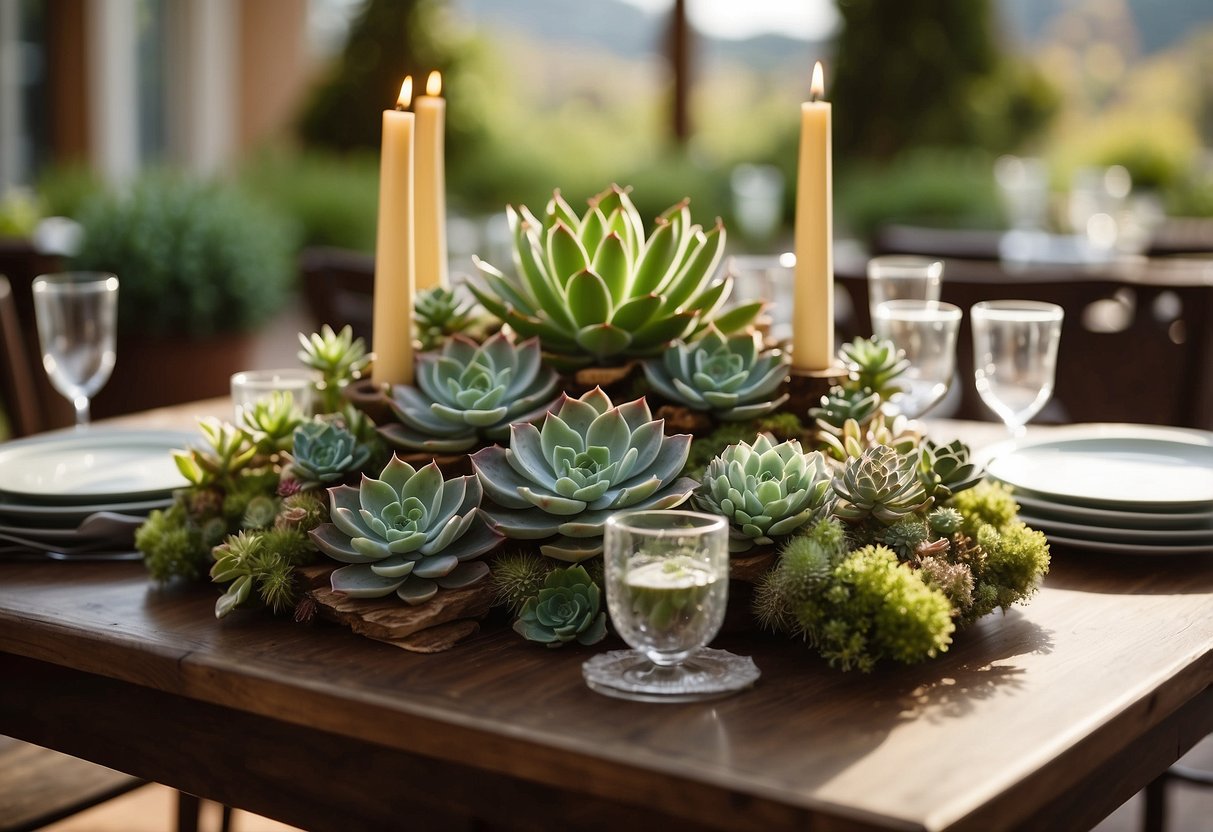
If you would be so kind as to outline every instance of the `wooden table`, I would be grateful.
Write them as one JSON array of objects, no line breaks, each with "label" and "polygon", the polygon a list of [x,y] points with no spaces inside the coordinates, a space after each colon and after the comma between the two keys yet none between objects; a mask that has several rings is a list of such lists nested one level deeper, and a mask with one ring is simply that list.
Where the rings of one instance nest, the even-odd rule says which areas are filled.
[{"label": "wooden table", "polygon": [[151,585],[137,563],[0,562],[0,731],[313,830],[474,828],[470,818],[488,818],[493,828],[648,829],[1078,829],[1094,823],[1164,770],[1213,727],[1213,561],[1208,558],[1109,558],[1056,551],[1052,573],[1030,605],[987,618],[959,635],[941,660],[864,675],[833,672],[800,644],[750,635],[721,638],[718,645],[754,656],[764,675],[755,689],[728,699],[693,705],[638,704],[601,697],[584,687],[579,664],[600,648],[547,650],[521,641],[499,621],[470,642],[438,656],[413,655],[327,625],[303,626],[250,611],[215,622],[211,587]]}]

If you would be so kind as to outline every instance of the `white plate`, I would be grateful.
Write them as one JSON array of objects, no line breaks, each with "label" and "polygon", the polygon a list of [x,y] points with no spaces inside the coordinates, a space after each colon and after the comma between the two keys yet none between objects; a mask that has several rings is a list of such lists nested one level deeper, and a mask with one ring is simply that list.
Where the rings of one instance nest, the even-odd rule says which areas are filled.
[{"label": "white plate", "polygon": [[1196,511],[1213,506],[1213,434],[1201,431],[1137,425],[1076,425],[1047,439],[1010,442],[989,448],[984,455],[989,475],[1029,495],[1053,502],[1130,511]]},{"label": "white plate", "polygon": [[98,512],[114,512],[127,515],[146,514],[155,509],[162,509],[170,507],[173,501],[171,497],[133,502],[116,502],[86,505],[81,504],[63,505],[52,505],[19,503],[0,499],[0,519],[7,518],[10,525],[26,524],[58,528],[75,527],[91,515]]},{"label": "white plate", "polygon": [[1178,530],[1172,529],[1162,529],[1144,530],[1074,524],[1036,516],[1026,513],[1020,513],[1020,519],[1031,527],[1043,531],[1047,534],[1054,533],[1070,538],[1117,543],[1135,543],[1168,547],[1187,544],[1213,544],[1213,529]]},{"label": "white plate", "polygon": [[1045,519],[1049,518],[1085,525],[1094,525],[1128,529],[1213,529],[1213,505],[1208,510],[1191,512],[1133,511],[1097,508],[1054,502],[1030,496],[1017,490],[1014,494],[1014,499],[1028,514]]},{"label": "white plate", "polygon": [[28,500],[95,503],[105,500],[132,500],[166,494],[188,484],[176,467],[170,451],[197,441],[196,435],[190,432],[130,430],[107,428],[89,428],[81,431],[14,441],[0,445],[0,492]]},{"label": "white plate", "polygon": [[1078,550],[1092,551],[1107,554],[1121,554],[1151,556],[1186,555],[1193,554],[1213,554],[1213,544],[1198,544],[1167,546],[1155,546],[1137,543],[1117,543],[1071,538],[1059,535],[1046,534],[1051,543]]}]

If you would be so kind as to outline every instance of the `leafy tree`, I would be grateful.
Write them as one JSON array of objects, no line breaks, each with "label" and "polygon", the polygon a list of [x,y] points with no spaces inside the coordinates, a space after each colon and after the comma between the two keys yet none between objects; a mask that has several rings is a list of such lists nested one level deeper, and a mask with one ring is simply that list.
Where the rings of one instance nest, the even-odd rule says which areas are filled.
[{"label": "leafy tree", "polygon": [[889,160],[907,148],[925,146],[978,146],[998,153],[1011,150],[1042,128],[1058,105],[1055,92],[1038,74],[1002,53],[995,36],[991,0],[940,3],[929,0],[902,0],[896,4],[876,0],[838,0],[843,23],[837,46],[831,97],[835,102],[835,149],[841,160]]}]

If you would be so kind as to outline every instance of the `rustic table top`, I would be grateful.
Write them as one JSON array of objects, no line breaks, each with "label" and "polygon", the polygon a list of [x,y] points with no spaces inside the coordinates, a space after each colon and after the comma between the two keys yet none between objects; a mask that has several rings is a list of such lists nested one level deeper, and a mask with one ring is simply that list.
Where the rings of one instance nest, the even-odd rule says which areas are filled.
[{"label": "rustic table top", "polygon": [[[1213,558],[1128,558],[1055,551],[1052,571],[1031,603],[961,631],[947,655],[924,665],[881,669],[870,675],[834,672],[801,645],[754,634],[723,636],[716,644],[753,657],[764,674],[755,689],[716,702],[676,705],[640,704],[604,698],[584,687],[579,665],[604,647],[546,650],[521,641],[501,622],[489,622],[481,635],[441,655],[414,655],[325,624],[305,626],[246,611],[216,622],[211,587],[152,585],[138,563],[0,562],[0,714],[0,731],[311,828],[373,828],[409,817],[451,827],[470,816],[489,817],[497,828],[538,828],[558,817],[585,826],[853,829],[1077,828],[1093,823],[1141,787],[1213,727]],[[990,427],[950,423],[935,428],[985,440],[1000,438]],[[189,411],[181,409],[135,419],[134,423],[165,425]]]}]

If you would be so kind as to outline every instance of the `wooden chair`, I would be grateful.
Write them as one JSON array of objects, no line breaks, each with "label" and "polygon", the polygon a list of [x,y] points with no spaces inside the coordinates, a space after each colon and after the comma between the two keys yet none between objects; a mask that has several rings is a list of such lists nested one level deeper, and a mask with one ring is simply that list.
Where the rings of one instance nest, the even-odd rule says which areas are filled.
[{"label": "wooden chair", "polygon": [[355,337],[362,337],[370,344],[373,318],[374,256],[359,252],[337,248],[315,247],[304,250],[300,256],[299,265],[305,301],[318,324],[326,323],[336,329],[350,324]]},{"label": "wooden chair", "polygon": [[[1213,285],[1206,276],[1172,268],[1150,268],[1135,274],[1084,273],[1069,269],[1037,269],[1020,273],[1008,272],[999,263],[950,259],[945,266],[941,297],[966,311],[956,346],[962,398],[957,418],[992,419],[973,386],[972,338],[968,318],[969,307],[978,301],[1005,298],[1029,299],[1057,303],[1065,309],[1056,380],[1054,421],[1134,422],[1210,428],[1210,358],[1213,354]],[[866,275],[860,263],[836,272],[838,285],[852,297],[851,319],[838,324],[844,338],[871,334]]]},{"label": "wooden chair", "polygon": [[6,737],[0,738],[0,832],[24,832],[45,826],[128,792],[145,784],[144,780],[43,748]]},{"label": "wooden chair", "polygon": [[19,437],[39,432],[49,427],[42,405],[34,373],[41,371],[29,361],[25,340],[20,327],[13,290],[8,278],[0,274],[0,405],[7,416],[10,436]]}]

